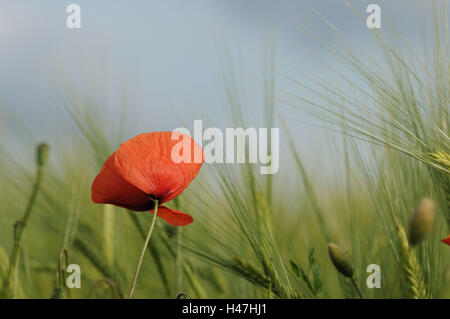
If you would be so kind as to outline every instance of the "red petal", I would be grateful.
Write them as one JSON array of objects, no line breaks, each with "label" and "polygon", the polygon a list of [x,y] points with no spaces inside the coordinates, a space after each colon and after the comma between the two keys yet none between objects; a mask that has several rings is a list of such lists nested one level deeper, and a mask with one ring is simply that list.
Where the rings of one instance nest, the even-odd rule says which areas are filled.
[{"label": "red petal", "polygon": [[440,241],[450,246],[450,236],[449,234],[448,238],[445,238]]},{"label": "red petal", "polygon": [[[159,208],[158,206],[157,216],[163,219],[169,224],[173,226],[184,226],[189,224],[193,222],[193,218],[188,214],[183,212],[171,209],[164,206],[160,206]],[[154,209],[149,212],[154,213]]]},{"label": "red petal", "polygon": [[194,152],[201,152],[201,163],[175,163],[172,159],[171,153],[173,148],[180,141],[176,140],[172,140],[172,132],[155,132],[149,133],[141,134],[129,140],[120,146],[116,153],[115,160],[115,168],[117,172],[121,177],[147,194],[157,199],[162,203],[166,202],[178,196],[189,184],[197,174],[203,162],[203,153],[202,148],[198,145],[187,135],[181,135],[179,139],[184,138],[190,140],[192,160],[194,157]]},{"label": "red petal", "polygon": [[112,204],[129,209],[137,211],[145,211],[153,208],[153,200],[145,193],[136,187],[130,184],[117,174],[114,167],[115,153],[113,153],[106,161],[100,172],[93,181],[91,196],[93,202],[98,203]]}]

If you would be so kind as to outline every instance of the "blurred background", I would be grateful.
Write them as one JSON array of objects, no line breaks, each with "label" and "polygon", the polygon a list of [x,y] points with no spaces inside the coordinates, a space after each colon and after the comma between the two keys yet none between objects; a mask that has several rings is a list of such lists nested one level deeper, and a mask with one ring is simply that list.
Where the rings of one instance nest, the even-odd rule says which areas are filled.
[{"label": "blurred background", "polygon": [[[194,119],[210,120],[217,127],[229,126],[229,108],[224,77],[231,74],[236,79],[240,98],[253,110],[251,118],[257,117],[262,106],[265,57],[269,47],[274,50],[275,88],[290,90],[294,85],[282,75],[289,74],[301,79],[333,76],[317,58],[327,58],[328,53],[299,24],[304,24],[325,38],[342,41],[353,47],[362,48],[376,58],[381,57],[365,24],[365,10],[370,1],[350,1],[356,13],[342,1],[327,0],[317,1],[286,0],[280,1],[114,1],[80,1],[82,29],[67,29],[66,24],[66,8],[72,1],[44,1],[37,3],[30,1],[0,1],[0,70],[1,134],[6,137],[3,143],[16,143],[26,128],[36,140],[27,142],[32,146],[38,141],[45,140],[52,144],[55,139],[66,140],[70,126],[61,109],[68,92],[96,104],[105,123],[117,123],[123,108],[127,119],[122,123],[126,137],[148,130],[171,130],[179,126],[192,128]],[[427,1],[376,1],[382,8],[382,34],[392,39],[397,31],[419,52],[423,44],[422,32],[432,27],[432,7]],[[302,153],[309,154],[305,160],[315,164],[329,148],[324,142],[324,132],[308,124],[308,119],[288,112],[284,118],[298,120],[293,128]],[[277,102],[277,114],[283,112],[283,106]],[[296,93],[308,94],[295,87]],[[338,33],[328,23],[339,29]]]}]

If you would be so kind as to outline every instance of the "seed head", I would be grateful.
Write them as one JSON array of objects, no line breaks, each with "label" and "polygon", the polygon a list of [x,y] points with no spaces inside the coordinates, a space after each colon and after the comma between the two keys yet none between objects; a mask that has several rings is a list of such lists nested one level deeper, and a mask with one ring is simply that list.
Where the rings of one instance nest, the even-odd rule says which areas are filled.
[{"label": "seed head", "polygon": [[37,147],[36,161],[39,166],[44,166],[46,163],[48,159],[49,147],[47,144],[43,143]]},{"label": "seed head", "polygon": [[329,256],[333,264],[338,271],[343,275],[347,277],[352,277],[353,275],[353,267],[351,263],[350,259],[346,251],[338,245],[333,243],[328,243],[328,250]]},{"label": "seed head", "polygon": [[428,198],[423,198],[415,207],[413,213],[410,219],[409,228],[408,238],[411,245],[416,245],[420,243],[428,237],[431,233],[433,229],[435,218],[435,206],[432,200]]}]

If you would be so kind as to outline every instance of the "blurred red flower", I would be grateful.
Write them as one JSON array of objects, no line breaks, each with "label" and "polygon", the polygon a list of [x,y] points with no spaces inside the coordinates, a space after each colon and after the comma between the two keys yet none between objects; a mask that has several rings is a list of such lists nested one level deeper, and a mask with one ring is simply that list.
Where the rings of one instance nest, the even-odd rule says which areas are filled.
[{"label": "blurred red flower", "polygon": [[193,218],[188,214],[159,205],[174,199],[186,188],[198,173],[204,161],[203,150],[192,138],[184,134],[177,135],[184,142],[189,142],[191,154],[201,151],[201,162],[196,164],[193,160],[189,163],[175,163],[172,158],[172,150],[176,144],[181,143],[177,140],[172,140],[172,132],[155,132],[141,134],[129,140],[120,146],[105,162],[100,172],[93,181],[91,197],[94,203],[110,204],[136,211],[154,211],[154,200],[158,200],[158,210],[157,215],[173,226],[183,226],[193,222]]},{"label": "blurred red flower", "polygon": [[450,236],[449,234],[448,238],[445,238],[440,241],[450,246]]}]

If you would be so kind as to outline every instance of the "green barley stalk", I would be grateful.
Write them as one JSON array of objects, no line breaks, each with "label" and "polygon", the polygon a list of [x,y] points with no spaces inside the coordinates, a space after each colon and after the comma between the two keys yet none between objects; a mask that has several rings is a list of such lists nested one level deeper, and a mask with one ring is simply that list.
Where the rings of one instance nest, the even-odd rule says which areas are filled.
[{"label": "green barley stalk", "polygon": [[[445,173],[439,170],[438,175],[438,180],[440,185],[442,189],[446,204],[446,211],[445,216],[449,230],[450,230],[450,174]],[[440,165],[441,165],[448,171],[450,171],[450,153],[443,151],[437,151],[429,155]]]},{"label": "green barley stalk", "polygon": [[[176,230],[176,248],[175,267],[176,279],[176,283],[175,287],[176,291],[181,291],[183,282],[183,266],[182,268],[183,260],[182,248],[183,234],[183,228],[181,227],[177,227]],[[180,199],[181,198],[177,197],[174,200],[175,208],[180,211]]]},{"label": "green barley stalk", "polygon": [[69,290],[68,288],[67,290],[66,283],[66,270],[69,263],[68,254],[67,250],[63,249],[59,254],[58,256],[58,260],[56,274],[56,285],[54,293],[52,297],[52,299],[65,299],[66,297],[71,298],[70,288]]},{"label": "green barley stalk", "polygon": [[[354,275],[354,271],[350,256],[348,254],[343,248],[338,245],[334,243],[328,243],[328,251],[330,259],[336,269],[340,273],[344,276],[350,279],[351,286],[358,294],[361,299],[363,299],[363,296],[356,282]],[[341,280],[341,285],[344,289],[344,292],[352,296],[350,287],[349,282]]]},{"label": "green barley stalk", "polygon": [[[183,278],[186,278],[186,280],[190,285],[193,290],[195,295],[199,298],[206,298],[206,293],[202,286],[196,279],[192,271],[192,266],[188,259],[184,258],[182,263],[181,263]],[[177,250],[173,248],[168,235],[167,232],[159,232],[160,239],[169,253],[172,258],[176,263],[177,257]],[[180,244],[177,248],[181,248],[181,242]],[[168,286],[168,281],[167,284]]]},{"label": "green barley stalk", "polygon": [[[4,247],[0,246],[0,284],[2,284],[2,280],[6,279],[7,269],[9,265],[9,257],[7,253],[3,248]],[[18,281],[15,288],[14,286],[14,292],[18,297],[19,298],[23,298],[25,297],[22,286]],[[53,270],[52,268],[51,271]]]},{"label": "green barley stalk", "polygon": [[[253,265],[236,256],[234,256],[231,261],[231,263],[234,269],[233,270],[238,273],[249,281],[266,289],[268,289],[271,282],[266,276]],[[279,291],[274,287],[272,287],[272,292],[277,295],[279,295]]]},{"label": "green barley stalk", "polygon": [[267,257],[268,256],[263,256],[262,261],[263,268],[266,275],[269,279],[269,284],[267,288],[266,286],[266,289],[272,291],[276,294],[278,295],[282,298],[288,298],[288,296],[286,292],[286,290],[281,283],[280,278],[278,274],[275,270],[273,264]]},{"label": "green barley stalk", "polygon": [[115,217],[114,206],[110,205],[104,205],[103,214],[103,245],[105,257],[109,265],[114,265],[114,253],[115,223]]},{"label": "green barley stalk", "polygon": [[398,223],[396,223],[396,229],[398,234],[400,255],[401,259],[400,266],[404,274],[405,279],[407,284],[408,292],[408,297],[415,299],[420,299],[429,298],[429,289],[428,289],[425,281],[424,274],[414,250],[410,245],[405,231],[403,227]]},{"label": "green barley stalk", "polygon": [[207,294],[194,275],[191,266],[187,263],[184,268],[184,272],[187,280],[189,283],[195,294],[199,299],[203,299],[207,298]]},{"label": "green barley stalk", "polygon": [[0,244],[0,279],[2,279],[6,277],[7,269],[5,266],[5,265],[9,265],[9,258],[6,252],[2,246]]},{"label": "green barley stalk", "polygon": [[[265,289],[266,289],[280,298],[288,298],[288,297],[277,276],[274,275],[274,271],[266,271],[270,274],[269,276],[265,274],[260,271],[253,265],[249,263],[237,256],[234,256],[231,261],[232,266],[234,271],[249,281]],[[294,298],[300,299],[301,295],[297,292],[294,292]]]},{"label": "green barley stalk", "polygon": [[47,144],[40,144],[37,148],[36,157],[37,171],[31,194],[24,214],[21,220],[16,222],[14,228],[15,232],[13,249],[9,261],[9,265],[6,276],[3,282],[2,288],[0,295],[7,298],[11,292],[11,281],[13,276],[16,276],[17,267],[20,255],[20,250],[21,250],[24,232],[27,225],[35,202],[39,191],[42,180],[45,165],[48,159],[49,148]]}]

